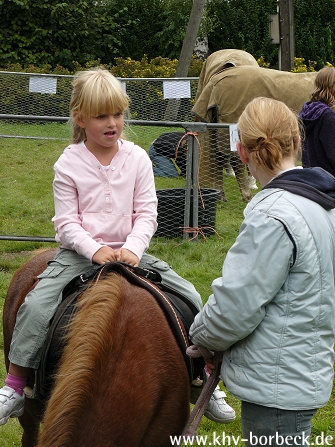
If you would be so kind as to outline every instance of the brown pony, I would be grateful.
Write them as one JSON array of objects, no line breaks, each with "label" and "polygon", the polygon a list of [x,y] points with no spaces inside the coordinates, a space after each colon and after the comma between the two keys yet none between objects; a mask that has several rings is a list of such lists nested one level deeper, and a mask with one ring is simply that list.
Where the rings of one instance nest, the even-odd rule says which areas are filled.
[{"label": "brown pony", "polygon": [[[79,309],[69,329],[67,342],[57,374],[54,387],[45,410],[45,402],[26,398],[25,412],[19,419],[23,428],[22,447],[160,447],[171,446],[170,435],[181,435],[189,414],[189,379],[183,356],[160,308],[149,292],[130,283],[118,274],[112,272],[85,291],[79,301]],[[8,354],[17,311],[26,294],[33,286],[36,277],[46,266],[46,261],[53,257],[55,250],[48,250],[34,257],[20,268],[14,276],[8,290],[3,313],[5,359],[8,370]],[[41,435],[38,433],[41,420],[44,424]]]}]

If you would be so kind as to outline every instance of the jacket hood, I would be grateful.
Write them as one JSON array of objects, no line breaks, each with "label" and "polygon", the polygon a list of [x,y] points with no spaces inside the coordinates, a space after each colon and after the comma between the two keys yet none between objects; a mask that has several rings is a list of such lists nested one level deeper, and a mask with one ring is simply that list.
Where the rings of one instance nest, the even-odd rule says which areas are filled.
[{"label": "jacket hood", "polygon": [[329,109],[329,106],[325,103],[321,101],[307,101],[303,106],[299,114],[299,116],[303,121],[308,120],[317,120],[325,111]]},{"label": "jacket hood", "polygon": [[328,210],[335,208],[335,177],[320,167],[313,167],[315,168],[293,169],[285,172],[268,183],[263,189],[277,188],[282,189],[309,199],[317,203],[325,209]]}]

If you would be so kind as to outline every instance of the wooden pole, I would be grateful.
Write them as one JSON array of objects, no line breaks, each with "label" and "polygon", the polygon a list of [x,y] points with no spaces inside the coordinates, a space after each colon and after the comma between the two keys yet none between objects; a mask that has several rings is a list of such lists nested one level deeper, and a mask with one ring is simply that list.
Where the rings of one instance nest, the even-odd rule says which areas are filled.
[{"label": "wooden pole", "polygon": [[280,42],[279,61],[279,66],[280,70],[287,71],[293,70],[294,62],[295,49],[294,38],[294,21],[293,0],[279,0],[279,10],[280,32],[280,36],[281,44]]},{"label": "wooden pole", "polygon": [[176,77],[187,77],[188,72],[194,48],[198,34],[199,29],[201,20],[205,6],[206,0],[193,0],[193,3],[186,32],[183,43],[176,71]]},{"label": "wooden pole", "polygon": [[[200,25],[201,20],[205,5],[206,0],[193,0],[192,8],[189,19],[188,25],[184,39],[175,75],[176,78],[187,77],[194,48]],[[170,99],[167,106],[164,116],[165,120],[176,121],[178,117],[180,105],[180,99]]]}]

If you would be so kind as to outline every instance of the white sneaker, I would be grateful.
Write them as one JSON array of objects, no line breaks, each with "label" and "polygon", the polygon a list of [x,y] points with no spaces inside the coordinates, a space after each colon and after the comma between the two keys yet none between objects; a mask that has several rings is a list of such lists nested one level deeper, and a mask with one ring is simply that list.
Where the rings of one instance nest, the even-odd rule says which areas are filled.
[{"label": "white sneaker", "polygon": [[234,409],[227,404],[225,400],[226,394],[217,386],[214,391],[210,399],[204,414],[207,418],[215,422],[224,424],[229,423],[235,420],[236,415]]},{"label": "white sneaker", "polygon": [[24,411],[24,405],[25,397],[17,393],[10,387],[6,386],[0,389],[0,425],[4,425],[10,417],[17,417],[22,415]]}]

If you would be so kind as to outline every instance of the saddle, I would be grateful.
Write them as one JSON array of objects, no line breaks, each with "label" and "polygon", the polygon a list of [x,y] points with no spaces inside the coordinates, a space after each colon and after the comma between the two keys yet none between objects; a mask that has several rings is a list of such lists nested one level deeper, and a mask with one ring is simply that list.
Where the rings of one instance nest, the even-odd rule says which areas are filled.
[{"label": "saddle", "polygon": [[95,266],[91,270],[72,279],[63,290],[62,301],[51,323],[43,350],[40,366],[36,374],[35,386],[32,398],[47,399],[50,394],[54,379],[54,375],[60,360],[65,344],[65,337],[67,333],[67,328],[77,311],[76,303],[79,296],[89,287],[112,271],[121,275],[133,284],[148,290],[155,299],[162,310],[183,355],[188,372],[190,383],[203,373],[204,363],[203,358],[191,358],[186,354],[186,350],[191,344],[188,336],[190,327],[198,310],[187,296],[162,283],[159,272],[129,265],[121,262],[112,262]]}]

